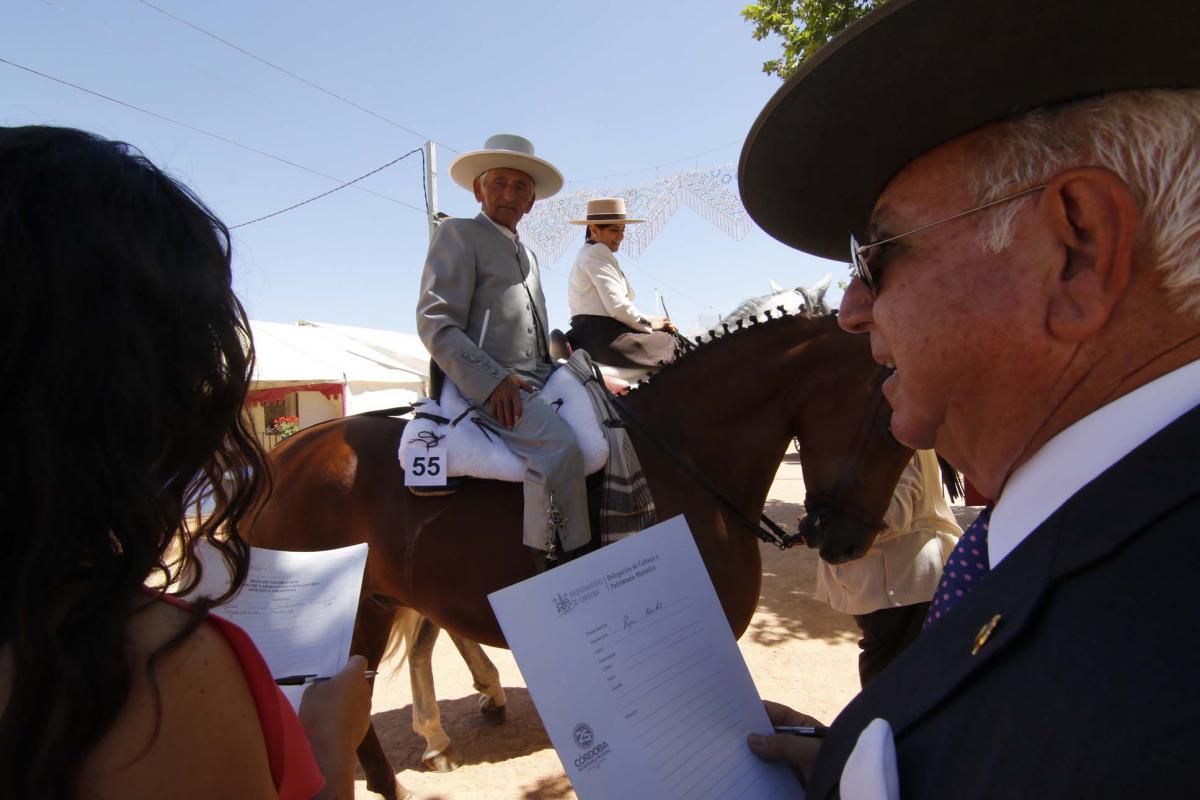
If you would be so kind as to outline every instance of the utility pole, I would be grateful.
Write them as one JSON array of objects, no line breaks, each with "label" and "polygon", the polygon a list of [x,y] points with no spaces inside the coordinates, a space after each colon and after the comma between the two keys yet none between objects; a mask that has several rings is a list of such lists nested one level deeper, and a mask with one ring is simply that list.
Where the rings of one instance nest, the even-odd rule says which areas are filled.
[{"label": "utility pole", "polygon": [[428,196],[428,225],[430,241],[432,239],[437,226],[438,203],[436,159],[436,144],[431,140],[427,140],[424,145],[425,155],[425,179]]}]

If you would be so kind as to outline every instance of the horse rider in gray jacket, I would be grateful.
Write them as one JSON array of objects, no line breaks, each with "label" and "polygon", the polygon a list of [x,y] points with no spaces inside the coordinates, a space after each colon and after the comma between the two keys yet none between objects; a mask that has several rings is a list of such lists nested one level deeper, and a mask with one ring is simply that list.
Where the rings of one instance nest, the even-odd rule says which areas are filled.
[{"label": "horse rider in gray jacket", "polygon": [[549,354],[547,315],[537,259],[516,234],[517,224],[538,198],[550,197],[562,188],[563,176],[553,165],[534,155],[533,143],[519,136],[502,134],[489,137],[483,149],[460,155],[449,168],[456,184],[473,192],[483,211],[473,219],[448,219],[439,225],[431,242],[423,272],[416,316],[418,334],[438,366],[479,412],[480,416],[525,464],[523,543],[534,550],[535,567],[541,572],[549,562],[588,543],[590,539],[583,459],[573,432],[539,393],[554,367]]}]

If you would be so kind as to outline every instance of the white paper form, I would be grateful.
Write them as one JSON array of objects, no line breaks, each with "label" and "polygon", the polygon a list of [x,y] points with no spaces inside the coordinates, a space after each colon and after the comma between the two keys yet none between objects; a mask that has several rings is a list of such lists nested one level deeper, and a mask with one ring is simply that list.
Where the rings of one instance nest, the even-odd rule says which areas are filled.
[{"label": "white paper form", "polygon": [[488,596],[550,737],[579,798],[747,798],[804,798],[803,790],[788,767],[759,761],[746,747],[749,732],[771,733],[770,724],[684,518],[676,517],[548,572]]},{"label": "white paper form", "polygon": [[[255,643],[274,676],[309,675],[330,676],[345,666],[348,658],[367,553],[366,543],[337,549],[311,552],[280,551],[251,548],[248,576],[237,594],[227,603],[213,609],[212,613],[239,625]],[[206,544],[197,550],[204,567],[202,580],[190,596],[204,595],[217,596],[229,586],[229,575],[219,554]],[[304,686],[280,687],[297,710]]]}]

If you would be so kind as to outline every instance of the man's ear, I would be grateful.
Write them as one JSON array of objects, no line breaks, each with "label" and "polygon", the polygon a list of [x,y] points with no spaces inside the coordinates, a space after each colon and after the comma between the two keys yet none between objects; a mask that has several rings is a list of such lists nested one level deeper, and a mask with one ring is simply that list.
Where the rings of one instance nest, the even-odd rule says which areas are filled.
[{"label": "man's ear", "polygon": [[1050,333],[1061,340],[1078,342],[1091,338],[1101,330],[1124,295],[1129,282],[1134,262],[1134,247],[1138,218],[1138,205],[1128,185],[1112,171],[1101,167],[1083,167],[1065,171],[1048,184],[1041,202],[1064,258],[1055,276],[1047,312],[1047,323]]},{"label": "man's ear", "polygon": [[475,200],[482,203],[484,199],[481,188],[479,177],[476,177],[472,183]]},{"label": "man's ear", "polygon": [[531,193],[529,201],[522,214],[527,214],[532,208],[536,200],[536,193]]}]

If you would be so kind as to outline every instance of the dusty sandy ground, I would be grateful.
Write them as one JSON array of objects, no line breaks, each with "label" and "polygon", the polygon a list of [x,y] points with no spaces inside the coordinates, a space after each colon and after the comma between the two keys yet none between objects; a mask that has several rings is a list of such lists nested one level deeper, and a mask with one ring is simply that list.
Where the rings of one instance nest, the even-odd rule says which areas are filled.
[{"label": "dusty sandy ground", "polygon": [[[434,668],[443,726],[466,760],[462,767],[451,773],[425,772],[420,765],[424,742],[412,730],[412,707],[407,668],[392,672],[387,664],[382,667],[373,698],[373,722],[400,781],[421,800],[476,798],[483,800],[563,800],[576,797],[537,714],[510,651],[485,647],[498,668],[509,700],[506,721],[492,725],[480,716],[470,674],[447,636],[441,636],[434,652]],[[738,643],[761,696],[791,705],[829,722],[858,691],[857,658],[858,631],[852,618],[815,601],[816,554],[802,547],[783,551],[761,544],[764,567],[762,594],[755,617]],[[766,514],[789,530],[802,510],[804,490],[798,456],[791,452],[781,466],[768,499]],[[355,800],[376,800],[379,796],[367,789],[360,771]],[[971,509],[955,508],[956,513],[971,517]]]}]

